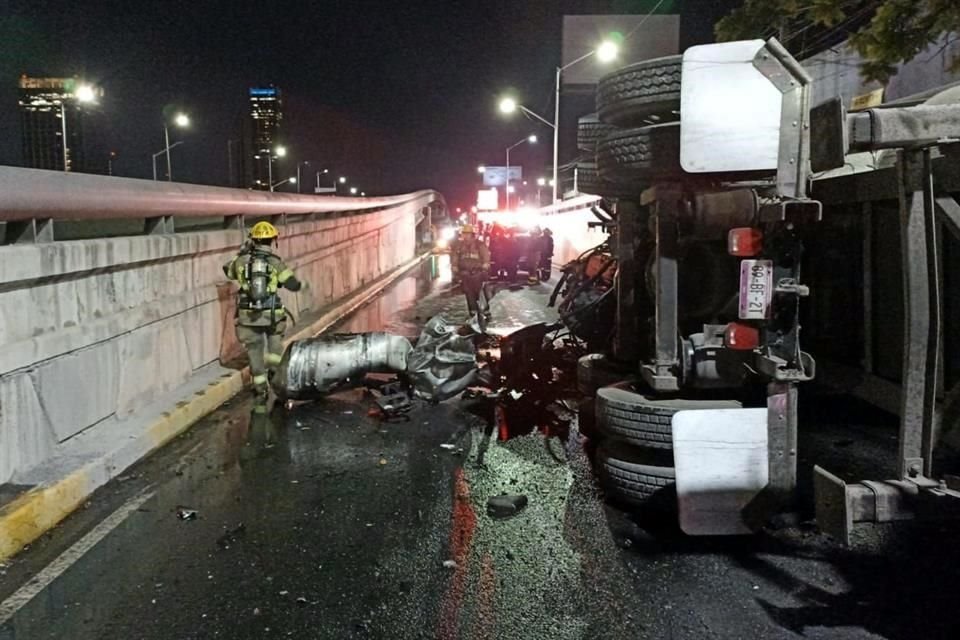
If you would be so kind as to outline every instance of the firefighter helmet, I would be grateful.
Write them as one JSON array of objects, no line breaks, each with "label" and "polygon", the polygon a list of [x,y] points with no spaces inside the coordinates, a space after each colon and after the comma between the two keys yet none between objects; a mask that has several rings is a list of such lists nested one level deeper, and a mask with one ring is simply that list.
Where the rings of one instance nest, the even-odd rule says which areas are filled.
[{"label": "firefighter helmet", "polygon": [[270,223],[265,221],[262,221],[255,224],[251,230],[250,237],[255,240],[270,240],[278,237],[278,232],[275,226]]}]

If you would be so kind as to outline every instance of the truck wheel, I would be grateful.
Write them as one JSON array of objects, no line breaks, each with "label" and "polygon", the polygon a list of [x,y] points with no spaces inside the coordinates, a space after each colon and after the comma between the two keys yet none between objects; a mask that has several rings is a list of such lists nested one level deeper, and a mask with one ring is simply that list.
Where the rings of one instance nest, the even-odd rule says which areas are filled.
[{"label": "truck wheel", "polygon": [[596,461],[599,478],[608,498],[612,501],[639,507],[674,507],[676,502],[675,469],[661,457],[620,445],[604,444],[597,448]]},{"label": "truck wheel", "polygon": [[616,128],[614,126],[603,123],[599,121],[597,114],[593,113],[579,118],[578,125],[577,145],[578,149],[587,152],[592,157],[596,152],[598,142],[609,134],[614,132]]},{"label": "truck wheel", "polygon": [[599,80],[596,98],[597,110],[600,121],[608,124],[623,127],[642,126],[652,115],[674,120],[672,113],[680,109],[680,100],[682,56],[676,55],[632,64],[611,72]]},{"label": "truck wheel", "polygon": [[633,183],[623,182],[616,184],[600,179],[596,163],[590,162],[579,162],[578,167],[578,192],[615,199],[627,199],[637,197],[650,185],[645,182],[637,181]]},{"label": "truck wheel", "polygon": [[599,438],[600,434],[596,431],[595,418],[596,413],[595,406],[595,399],[591,397],[584,400],[579,404],[577,414],[577,429],[580,434],[592,440]]},{"label": "truck wheel", "polygon": [[678,177],[683,175],[680,163],[680,123],[668,123],[641,128],[620,130],[610,134],[599,143],[597,150],[597,163],[600,179],[621,186],[638,184],[638,182]]},{"label": "truck wheel", "polygon": [[684,399],[680,398],[666,399],[641,394],[632,383],[619,383],[601,388],[597,391],[596,408],[597,413],[596,420],[597,429],[609,438],[632,446],[672,451],[672,418],[678,411],[704,409],[742,409],[742,404],[737,401]]},{"label": "truck wheel", "polygon": [[579,357],[577,364],[577,382],[578,390],[586,396],[593,396],[599,388],[622,381],[625,377],[623,373],[617,371],[605,354],[595,353]]}]

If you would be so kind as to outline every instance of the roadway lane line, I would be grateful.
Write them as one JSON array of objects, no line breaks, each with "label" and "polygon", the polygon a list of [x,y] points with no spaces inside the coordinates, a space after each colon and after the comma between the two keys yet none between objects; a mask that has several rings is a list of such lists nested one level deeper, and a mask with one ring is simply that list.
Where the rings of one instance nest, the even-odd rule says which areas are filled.
[{"label": "roadway lane line", "polygon": [[8,598],[0,606],[0,627],[8,623],[16,613],[38,595],[122,523],[134,512],[140,508],[156,494],[148,486],[125,503],[59,556]]}]

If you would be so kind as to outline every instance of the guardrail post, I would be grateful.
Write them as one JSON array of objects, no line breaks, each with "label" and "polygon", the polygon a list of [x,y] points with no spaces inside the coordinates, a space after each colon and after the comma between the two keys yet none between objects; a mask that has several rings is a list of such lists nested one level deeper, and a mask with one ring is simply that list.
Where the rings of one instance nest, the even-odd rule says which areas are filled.
[{"label": "guardrail post", "polygon": [[226,230],[244,230],[244,215],[233,215],[231,216],[225,216],[223,222],[223,228]]},{"label": "guardrail post", "polygon": [[53,242],[55,238],[53,218],[37,218],[28,220],[7,222],[3,244],[27,244]]},{"label": "guardrail post", "polygon": [[147,235],[161,235],[174,233],[174,221],[173,216],[159,216],[161,217],[147,218],[145,222],[145,228],[144,233]]}]

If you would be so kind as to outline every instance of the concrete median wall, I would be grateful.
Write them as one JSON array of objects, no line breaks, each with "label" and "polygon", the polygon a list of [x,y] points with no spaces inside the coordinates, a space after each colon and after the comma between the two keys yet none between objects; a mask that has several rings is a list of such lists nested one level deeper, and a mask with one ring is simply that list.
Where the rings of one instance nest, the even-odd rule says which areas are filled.
[{"label": "concrete median wall", "polygon": [[[234,286],[225,280],[220,266],[236,253],[243,237],[240,229],[0,246],[0,483],[31,483],[32,471],[69,451],[68,443],[79,434],[126,419],[239,352],[233,328]],[[284,300],[295,316],[336,304],[337,300],[411,260],[416,250],[416,223],[420,213],[440,196],[424,191],[405,202],[366,213],[292,217],[282,226],[279,252],[309,287],[297,294],[285,293]]]},{"label": "concrete median wall", "polygon": [[539,210],[541,226],[550,229],[554,237],[554,251],[553,262],[555,266],[562,266],[575,259],[586,251],[606,241],[609,235],[597,227],[592,227],[588,224],[599,220],[591,211],[591,207],[600,201],[597,196],[580,196],[572,200],[563,202],[556,206],[546,207]]}]

